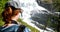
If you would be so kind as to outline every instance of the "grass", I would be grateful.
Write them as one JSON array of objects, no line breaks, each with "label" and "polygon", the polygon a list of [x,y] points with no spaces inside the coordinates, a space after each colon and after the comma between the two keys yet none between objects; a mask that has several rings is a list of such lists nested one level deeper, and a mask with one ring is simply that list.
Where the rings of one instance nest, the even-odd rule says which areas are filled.
[{"label": "grass", "polygon": [[30,29],[31,29],[31,32],[38,32],[40,31],[35,28],[22,21],[22,19],[17,20],[22,23],[24,25]]}]

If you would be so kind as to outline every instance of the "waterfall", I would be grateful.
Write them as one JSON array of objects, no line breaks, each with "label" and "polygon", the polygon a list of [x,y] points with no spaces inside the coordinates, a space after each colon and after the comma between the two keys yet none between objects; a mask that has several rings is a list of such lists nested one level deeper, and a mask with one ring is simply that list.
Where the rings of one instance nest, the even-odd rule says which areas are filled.
[{"label": "waterfall", "polygon": [[[21,9],[23,10],[22,16],[19,18],[22,18],[24,22],[25,22],[31,26],[36,28],[37,29],[41,31],[43,31],[43,30],[42,28],[41,30],[39,25],[43,26],[44,25],[45,25],[48,18],[50,14],[53,14],[45,8],[41,6],[39,6],[37,2],[35,1],[37,0],[10,0],[13,1],[18,1],[20,4]],[[50,29],[51,31],[53,30],[51,29]]]}]

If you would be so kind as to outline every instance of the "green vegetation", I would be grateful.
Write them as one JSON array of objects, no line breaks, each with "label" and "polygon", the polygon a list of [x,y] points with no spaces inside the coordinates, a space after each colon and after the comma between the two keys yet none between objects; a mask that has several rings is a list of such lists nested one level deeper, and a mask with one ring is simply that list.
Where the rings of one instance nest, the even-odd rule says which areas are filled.
[{"label": "green vegetation", "polygon": [[8,0],[0,0],[0,26],[1,26],[5,23],[2,21],[2,17],[1,14],[4,8],[5,4],[7,1]]},{"label": "green vegetation", "polygon": [[[60,32],[60,21],[59,16],[54,16],[54,20],[56,21],[55,26],[55,30],[58,32]],[[58,12],[60,12],[60,0],[53,0],[53,8]]]},{"label": "green vegetation", "polygon": [[60,0],[53,0],[53,7],[56,11],[60,11]]},{"label": "green vegetation", "polygon": [[31,32],[38,32],[40,31],[31,26],[27,25],[27,23],[23,22],[22,19],[17,20],[22,23],[22,24],[26,26],[30,29],[31,29]]},{"label": "green vegetation", "polygon": [[[54,28],[55,32],[60,32],[60,21],[59,16],[50,15],[50,18],[48,19],[46,27],[48,27],[49,26]],[[53,9],[57,12],[60,12],[60,0],[52,0],[53,4],[52,2]],[[53,22],[51,22],[51,19],[53,19]]]},{"label": "green vegetation", "polygon": [[[8,0],[0,0],[0,25],[1,27],[4,23],[2,20],[2,18],[1,14],[4,8],[5,4]],[[24,22],[20,19],[17,21],[19,21],[24,25],[31,29],[31,32],[40,32],[35,28],[30,26],[26,23]]]}]

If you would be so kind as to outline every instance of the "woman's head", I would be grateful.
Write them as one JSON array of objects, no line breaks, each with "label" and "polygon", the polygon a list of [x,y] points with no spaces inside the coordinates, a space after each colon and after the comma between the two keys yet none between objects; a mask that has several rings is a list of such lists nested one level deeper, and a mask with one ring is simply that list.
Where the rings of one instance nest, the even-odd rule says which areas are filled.
[{"label": "woman's head", "polygon": [[4,11],[2,13],[3,21],[4,19],[5,23],[11,23],[12,18],[16,18],[16,21],[18,19],[19,15],[20,12],[21,14],[21,9],[19,7],[17,2],[13,1],[12,2],[8,2],[6,3]]}]

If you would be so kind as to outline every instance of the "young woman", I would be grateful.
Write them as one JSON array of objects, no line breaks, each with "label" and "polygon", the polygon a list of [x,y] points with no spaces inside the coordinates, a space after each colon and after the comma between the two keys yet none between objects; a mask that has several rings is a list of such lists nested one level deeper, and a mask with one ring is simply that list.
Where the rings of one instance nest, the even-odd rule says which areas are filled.
[{"label": "young woman", "polygon": [[[10,1],[5,4],[5,8],[3,12],[2,13],[3,21],[6,23],[0,28],[0,32],[18,32],[16,31],[21,32],[30,32],[28,28],[26,28],[28,27],[24,28],[24,30],[20,31],[22,29],[19,30],[20,25],[18,25],[18,21],[17,21],[19,17],[19,16],[21,13],[21,9],[19,5],[16,1]],[[22,24],[22,26],[23,26],[23,25]]]}]

